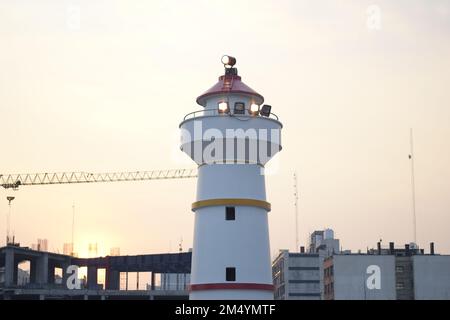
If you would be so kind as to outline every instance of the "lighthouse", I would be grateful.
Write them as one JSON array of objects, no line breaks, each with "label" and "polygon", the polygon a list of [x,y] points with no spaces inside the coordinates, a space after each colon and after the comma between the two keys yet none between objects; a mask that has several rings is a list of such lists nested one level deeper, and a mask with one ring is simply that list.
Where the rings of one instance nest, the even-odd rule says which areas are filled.
[{"label": "lighthouse", "polygon": [[273,299],[273,289],[268,222],[268,215],[271,210],[271,205],[266,198],[264,166],[281,148],[280,136],[282,124],[272,112],[272,107],[264,102],[264,97],[243,82],[235,67],[236,59],[230,56],[223,56],[224,74],[220,76],[217,83],[197,98],[196,102],[201,106],[200,110],[188,113],[180,124],[181,134],[181,150],[190,156],[198,166],[197,196],[191,208],[195,216],[194,237],[192,256],[190,299]]}]

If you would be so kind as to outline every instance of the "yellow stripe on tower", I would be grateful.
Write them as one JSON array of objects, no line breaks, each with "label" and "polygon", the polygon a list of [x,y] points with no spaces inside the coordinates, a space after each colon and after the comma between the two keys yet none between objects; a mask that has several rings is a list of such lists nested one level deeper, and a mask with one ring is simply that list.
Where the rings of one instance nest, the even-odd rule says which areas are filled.
[{"label": "yellow stripe on tower", "polygon": [[199,208],[211,206],[253,206],[262,208],[268,211],[271,211],[271,203],[261,200],[250,199],[228,198],[223,198],[221,199],[213,199],[197,201],[192,204],[192,212]]}]

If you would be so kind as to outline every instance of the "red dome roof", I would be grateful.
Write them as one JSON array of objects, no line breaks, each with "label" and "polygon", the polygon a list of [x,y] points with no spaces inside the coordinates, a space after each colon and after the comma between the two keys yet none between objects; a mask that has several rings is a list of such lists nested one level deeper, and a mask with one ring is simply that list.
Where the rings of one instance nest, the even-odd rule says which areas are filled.
[{"label": "red dome roof", "polygon": [[232,93],[249,95],[254,97],[257,104],[262,104],[264,100],[264,97],[251,88],[241,81],[241,77],[237,75],[227,74],[219,77],[219,81],[212,87],[197,98],[196,102],[200,105],[204,105],[205,100],[209,97],[215,95],[227,94]]}]

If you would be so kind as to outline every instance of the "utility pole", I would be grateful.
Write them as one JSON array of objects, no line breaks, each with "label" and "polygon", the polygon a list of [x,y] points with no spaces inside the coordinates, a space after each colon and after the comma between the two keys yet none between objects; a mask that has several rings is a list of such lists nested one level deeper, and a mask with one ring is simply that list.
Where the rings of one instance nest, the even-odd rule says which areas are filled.
[{"label": "utility pole", "polygon": [[295,171],[294,174],[294,194],[295,218],[295,238],[296,244],[295,253],[298,249],[299,251],[299,243],[298,224],[298,194],[297,175]]},{"label": "utility pole", "polygon": [[183,239],[181,236],[179,244],[179,253],[182,253],[183,249],[182,248]]},{"label": "utility pole", "polygon": [[416,214],[416,210],[415,189],[415,178],[414,157],[414,151],[413,134],[413,130],[414,129],[410,128],[410,153],[409,158],[411,161],[411,179],[412,203],[413,225],[413,235],[414,243],[418,244],[417,243],[417,235]]},{"label": "utility pole", "polygon": [[[12,196],[7,196],[8,205],[9,207],[7,217],[7,228],[6,241],[6,245],[10,244],[11,240],[10,234],[10,230],[11,212],[11,202],[16,198]],[[14,244],[14,241],[13,242]]]}]

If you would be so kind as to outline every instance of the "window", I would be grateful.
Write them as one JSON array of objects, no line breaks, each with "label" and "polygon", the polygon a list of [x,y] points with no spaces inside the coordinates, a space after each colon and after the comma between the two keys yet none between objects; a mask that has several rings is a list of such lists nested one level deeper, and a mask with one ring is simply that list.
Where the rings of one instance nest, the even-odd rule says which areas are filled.
[{"label": "window", "polygon": [[236,268],[234,267],[227,267],[226,270],[226,281],[236,281]]},{"label": "window", "polygon": [[243,102],[236,102],[234,105],[234,114],[245,114],[245,103]]},{"label": "window", "polygon": [[404,271],[404,267],[402,266],[397,266],[396,268],[396,272],[399,273],[403,273]]},{"label": "window", "polygon": [[235,220],[235,207],[226,207],[226,220]]},{"label": "window", "polygon": [[396,287],[397,291],[399,289],[404,289],[404,282],[398,282],[396,283]]}]

